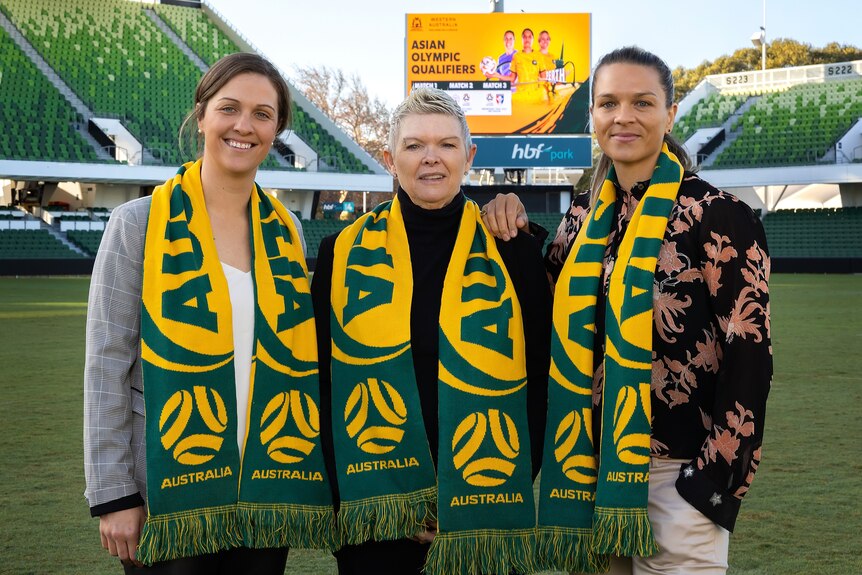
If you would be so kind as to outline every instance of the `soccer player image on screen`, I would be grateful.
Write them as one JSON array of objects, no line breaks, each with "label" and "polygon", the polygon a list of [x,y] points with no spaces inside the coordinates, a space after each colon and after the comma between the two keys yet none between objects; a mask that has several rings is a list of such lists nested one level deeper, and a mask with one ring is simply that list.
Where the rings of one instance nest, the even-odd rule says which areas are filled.
[{"label": "soccer player image on screen", "polygon": [[[540,75],[541,79],[546,79],[546,72],[556,69],[557,65],[556,61],[558,60],[557,56],[549,52],[549,48],[551,40],[549,32],[543,29],[538,36],[538,41],[540,48],[539,54],[540,56],[540,66],[541,70]],[[545,82],[542,84],[550,99],[552,90],[550,82]]]},{"label": "soccer player image on screen", "polygon": [[540,81],[540,72],[545,69],[544,56],[534,51],[533,47],[534,34],[530,28],[525,28],[522,33],[522,51],[514,54],[510,67],[510,74],[502,79],[512,82],[515,86],[516,90],[513,97],[515,101],[540,103],[546,100],[546,92]]},{"label": "soccer player image on screen", "polygon": [[510,75],[510,66],[513,56],[517,52],[514,47],[515,39],[515,33],[511,30],[507,30],[504,34],[503,39],[505,51],[499,57],[496,61],[490,56],[483,58],[480,68],[485,76],[489,79],[505,80]]}]

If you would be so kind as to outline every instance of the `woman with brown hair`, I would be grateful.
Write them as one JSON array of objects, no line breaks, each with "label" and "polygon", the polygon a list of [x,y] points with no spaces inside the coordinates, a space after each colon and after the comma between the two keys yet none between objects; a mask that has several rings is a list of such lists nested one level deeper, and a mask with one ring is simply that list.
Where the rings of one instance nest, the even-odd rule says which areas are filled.
[{"label": "woman with brown hair", "polygon": [[[727,569],[728,537],[761,459],[765,406],[772,373],[768,284],[770,267],[763,226],[747,205],[694,175],[684,149],[670,134],[676,112],[671,71],[660,58],[635,46],[616,50],[601,58],[593,73],[591,115],[596,138],[603,153],[595,172],[592,190],[575,197],[544,260],[555,285],[548,419],[539,508],[539,559],[544,567],[579,571],[645,574],[662,573],[723,574]],[[499,237],[520,236],[528,220],[516,195],[499,196],[486,207],[488,228]]]},{"label": "woman with brown hair", "polygon": [[290,119],[290,99],[286,83],[274,65],[256,54],[236,53],[217,61],[200,80],[186,126],[196,126],[202,154],[148,196],[115,208],[100,246],[92,275],[87,322],[84,418],[86,493],[92,515],[99,517],[102,546],[122,561],[127,573],[233,573],[282,574],[290,546],[330,546],[333,515],[320,448],[315,333],[301,227],[296,217],[254,183],[257,169]]}]

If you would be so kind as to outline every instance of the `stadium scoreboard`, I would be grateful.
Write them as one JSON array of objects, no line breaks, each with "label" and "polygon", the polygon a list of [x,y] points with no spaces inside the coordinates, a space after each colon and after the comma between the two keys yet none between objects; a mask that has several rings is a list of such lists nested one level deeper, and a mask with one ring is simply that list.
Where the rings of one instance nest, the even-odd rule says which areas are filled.
[{"label": "stadium scoreboard", "polygon": [[581,13],[556,14],[491,13],[487,14],[406,14],[406,93],[417,87],[430,86],[447,91],[464,110],[471,132],[475,135],[571,135],[588,133],[588,81],[590,70],[590,15]]}]

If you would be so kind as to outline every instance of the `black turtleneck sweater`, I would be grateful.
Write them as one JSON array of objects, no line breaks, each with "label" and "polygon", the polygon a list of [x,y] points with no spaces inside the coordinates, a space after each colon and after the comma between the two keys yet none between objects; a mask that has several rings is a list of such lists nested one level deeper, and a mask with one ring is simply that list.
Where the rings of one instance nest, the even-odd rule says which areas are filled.
[{"label": "black turtleneck sweater", "polygon": [[[414,286],[410,318],[411,340],[414,367],[423,417],[432,456],[436,466],[438,449],[438,331],[443,283],[458,232],[465,196],[460,192],[449,205],[436,210],[428,210],[415,205],[400,188],[398,194],[409,244]],[[496,243],[521,305],[524,325],[526,354],[528,419],[534,477],[538,472],[541,462],[547,401],[547,386],[550,356],[551,297],[541,251],[541,242],[529,234],[519,234],[513,241]],[[330,304],[331,282],[335,240],[337,233],[321,241],[311,289],[316,319],[320,369],[321,439],[329,477],[337,505],[338,489],[334,463],[333,437],[332,433]]]}]

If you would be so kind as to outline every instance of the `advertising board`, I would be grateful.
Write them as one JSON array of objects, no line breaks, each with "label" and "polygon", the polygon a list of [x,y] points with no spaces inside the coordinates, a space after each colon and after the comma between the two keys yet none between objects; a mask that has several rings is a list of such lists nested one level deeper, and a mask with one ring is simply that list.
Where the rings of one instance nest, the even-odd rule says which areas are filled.
[{"label": "advertising board", "polygon": [[559,14],[490,13],[486,14],[406,14],[406,92],[418,86],[432,86],[448,91],[464,110],[472,133],[478,135],[567,135],[588,133],[588,82],[590,71],[590,15],[581,13]]}]

